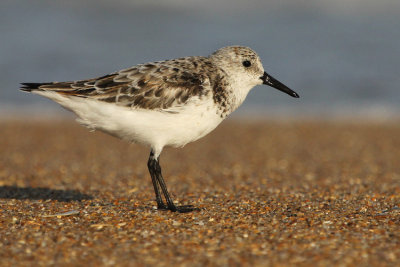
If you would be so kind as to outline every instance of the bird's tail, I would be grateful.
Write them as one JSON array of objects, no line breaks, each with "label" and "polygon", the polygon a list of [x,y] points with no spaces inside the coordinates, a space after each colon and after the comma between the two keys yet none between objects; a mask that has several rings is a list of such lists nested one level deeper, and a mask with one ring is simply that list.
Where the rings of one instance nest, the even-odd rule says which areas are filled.
[{"label": "bird's tail", "polygon": [[43,90],[40,87],[44,85],[48,85],[52,83],[21,83],[22,87],[21,85],[20,90],[28,92],[39,90]]}]

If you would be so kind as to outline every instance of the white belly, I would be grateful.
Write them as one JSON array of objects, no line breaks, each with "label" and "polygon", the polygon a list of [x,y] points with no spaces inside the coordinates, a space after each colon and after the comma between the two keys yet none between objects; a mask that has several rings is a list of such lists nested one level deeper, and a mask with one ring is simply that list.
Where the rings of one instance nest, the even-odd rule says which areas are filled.
[{"label": "white belly", "polygon": [[100,130],[130,142],[145,144],[160,152],[164,146],[168,146],[181,147],[202,137],[210,132],[223,120],[217,113],[212,100],[192,102],[181,107],[174,108],[168,112],[162,111],[139,109],[133,109],[99,101],[76,97],[71,98],[62,96],[51,92],[41,93],[41,94],[56,101],[63,106],[77,114],[79,118],[78,121],[91,129]]}]

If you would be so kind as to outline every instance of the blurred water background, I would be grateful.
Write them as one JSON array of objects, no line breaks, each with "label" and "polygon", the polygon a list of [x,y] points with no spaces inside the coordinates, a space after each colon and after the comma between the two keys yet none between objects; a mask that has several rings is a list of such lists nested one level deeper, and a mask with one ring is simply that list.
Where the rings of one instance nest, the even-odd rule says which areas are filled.
[{"label": "blurred water background", "polygon": [[299,93],[301,98],[295,99],[269,87],[259,86],[252,90],[246,101],[236,114],[248,116],[285,116],[389,118],[400,117],[400,0],[316,0],[302,1],[278,0],[270,1],[254,0],[240,1],[236,0],[206,1],[168,0],[164,1],[148,0],[137,1],[121,0],[106,1],[98,0],[38,0],[34,1],[2,0],[0,6],[0,116],[26,115],[65,114],[62,108],[42,97],[26,94],[18,90],[19,82],[37,82],[75,80],[95,77],[137,64],[152,61],[192,55],[207,55],[225,45],[246,45],[256,50],[263,60],[265,69],[272,75]]}]

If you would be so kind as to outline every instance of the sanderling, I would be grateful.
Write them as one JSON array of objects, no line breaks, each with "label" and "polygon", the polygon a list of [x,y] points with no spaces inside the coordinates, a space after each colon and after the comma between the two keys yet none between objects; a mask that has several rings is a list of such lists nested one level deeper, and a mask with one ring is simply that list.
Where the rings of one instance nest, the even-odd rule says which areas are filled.
[{"label": "sanderling", "polygon": [[[298,98],[298,94],[265,72],[260,59],[256,53],[250,48],[241,46],[230,46],[219,49],[207,57],[198,56],[181,58],[142,64],[97,78],[66,82],[23,83],[21,90],[31,92],[51,99],[75,113],[78,117],[77,121],[93,130],[100,130],[129,142],[140,143],[150,146],[151,150],[148,162],[148,167],[154,188],[157,205],[158,209],[164,209],[181,212],[188,212],[195,209],[192,205],[182,206],[176,206],[171,199],[162,175],[159,162],[160,154],[165,146],[181,147],[202,137],[209,133],[231,113],[242,104],[250,90],[256,85],[265,84]],[[161,193],[163,193],[166,203],[164,203]]]}]

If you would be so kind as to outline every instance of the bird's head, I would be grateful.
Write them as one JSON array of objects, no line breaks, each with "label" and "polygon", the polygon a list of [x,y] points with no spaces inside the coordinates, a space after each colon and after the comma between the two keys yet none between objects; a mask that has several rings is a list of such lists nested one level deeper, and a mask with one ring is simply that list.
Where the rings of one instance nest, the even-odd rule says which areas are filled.
[{"label": "bird's head", "polygon": [[298,94],[274,78],[265,71],[258,55],[251,48],[240,46],[227,46],[229,47],[224,47],[214,52],[210,57],[216,65],[222,69],[231,77],[235,80],[236,84],[249,90],[255,86],[263,84],[270,86],[288,94],[293,97],[298,98]]}]

